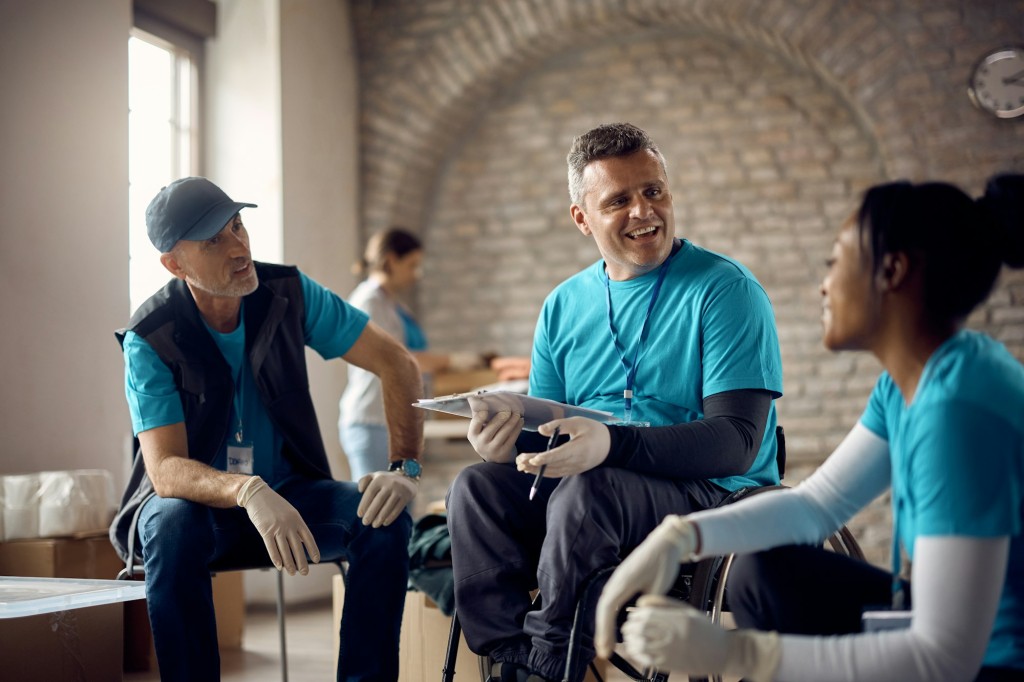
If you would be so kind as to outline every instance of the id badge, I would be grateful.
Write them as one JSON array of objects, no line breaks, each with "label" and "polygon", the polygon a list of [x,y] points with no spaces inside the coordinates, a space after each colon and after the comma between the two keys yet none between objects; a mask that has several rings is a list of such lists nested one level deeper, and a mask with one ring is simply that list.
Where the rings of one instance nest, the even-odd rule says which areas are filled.
[{"label": "id badge", "polygon": [[227,472],[234,473],[253,475],[253,448],[252,443],[246,442],[241,443],[229,444],[227,447]]}]

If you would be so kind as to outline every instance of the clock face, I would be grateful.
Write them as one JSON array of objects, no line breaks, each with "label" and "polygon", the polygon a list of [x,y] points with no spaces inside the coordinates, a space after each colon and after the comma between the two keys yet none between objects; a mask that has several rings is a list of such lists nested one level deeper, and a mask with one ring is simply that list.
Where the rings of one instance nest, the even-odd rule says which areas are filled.
[{"label": "clock face", "polygon": [[1024,47],[1008,47],[994,52],[983,58],[974,68],[969,84],[969,94],[973,102],[980,108],[1002,118],[1011,118],[1024,115]]}]

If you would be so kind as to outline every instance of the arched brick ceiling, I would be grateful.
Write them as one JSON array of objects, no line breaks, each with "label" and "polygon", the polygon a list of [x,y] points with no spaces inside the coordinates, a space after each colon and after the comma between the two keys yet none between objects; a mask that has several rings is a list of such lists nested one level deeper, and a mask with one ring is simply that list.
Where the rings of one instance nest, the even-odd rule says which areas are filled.
[{"label": "arched brick ceiling", "polygon": [[393,221],[416,224],[442,158],[487,107],[488,98],[519,73],[557,53],[655,27],[678,27],[680,32],[710,34],[770,51],[817,75],[842,95],[867,129],[876,134],[887,169],[894,164],[891,155],[907,146],[897,141],[904,132],[897,118],[907,119],[907,111],[879,105],[878,98],[914,67],[913,52],[896,27],[857,2],[835,3],[814,1],[736,2],[717,0],[592,0],[588,2],[487,0],[458,3],[457,20],[421,40],[413,36],[393,51],[383,69],[368,74],[363,87],[362,135],[365,227],[368,233]]}]

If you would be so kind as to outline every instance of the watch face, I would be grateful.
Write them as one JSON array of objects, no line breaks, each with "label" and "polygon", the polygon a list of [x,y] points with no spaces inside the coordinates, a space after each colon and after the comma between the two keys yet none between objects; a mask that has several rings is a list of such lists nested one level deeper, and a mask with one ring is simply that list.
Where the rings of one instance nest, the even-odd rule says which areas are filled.
[{"label": "watch face", "polygon": [[406,475],[412,478],[416,478],[420,477],[422,469],[420,463],[415,460],[404,460],[403,466],[404,472]]},{"label": "watch face", "polygon": [[968,92],[976,106],[1001,118],[1012,118],[1024,114],[1024,47],[1008,47],[993,52],[980,60],[973,70],[969,84]]}]

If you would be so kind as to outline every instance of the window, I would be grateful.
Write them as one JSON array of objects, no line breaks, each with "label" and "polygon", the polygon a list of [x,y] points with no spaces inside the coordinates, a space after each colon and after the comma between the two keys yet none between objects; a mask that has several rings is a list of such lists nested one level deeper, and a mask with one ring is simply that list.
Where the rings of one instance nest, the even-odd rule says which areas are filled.
[{"label": "window", "polygon": [[210,0],[178,0],[174,3],[151,0],[133,0],[134,26],[128,39],[129,67],[129,297],[131,313],[168,280],[169,274],[159,262],[158,255],[148,238],[145,222],[145,210],[153,196],[164,186],[179,177],[201,174],[200,93],[204,40],[215,35],[216,7]]}]

